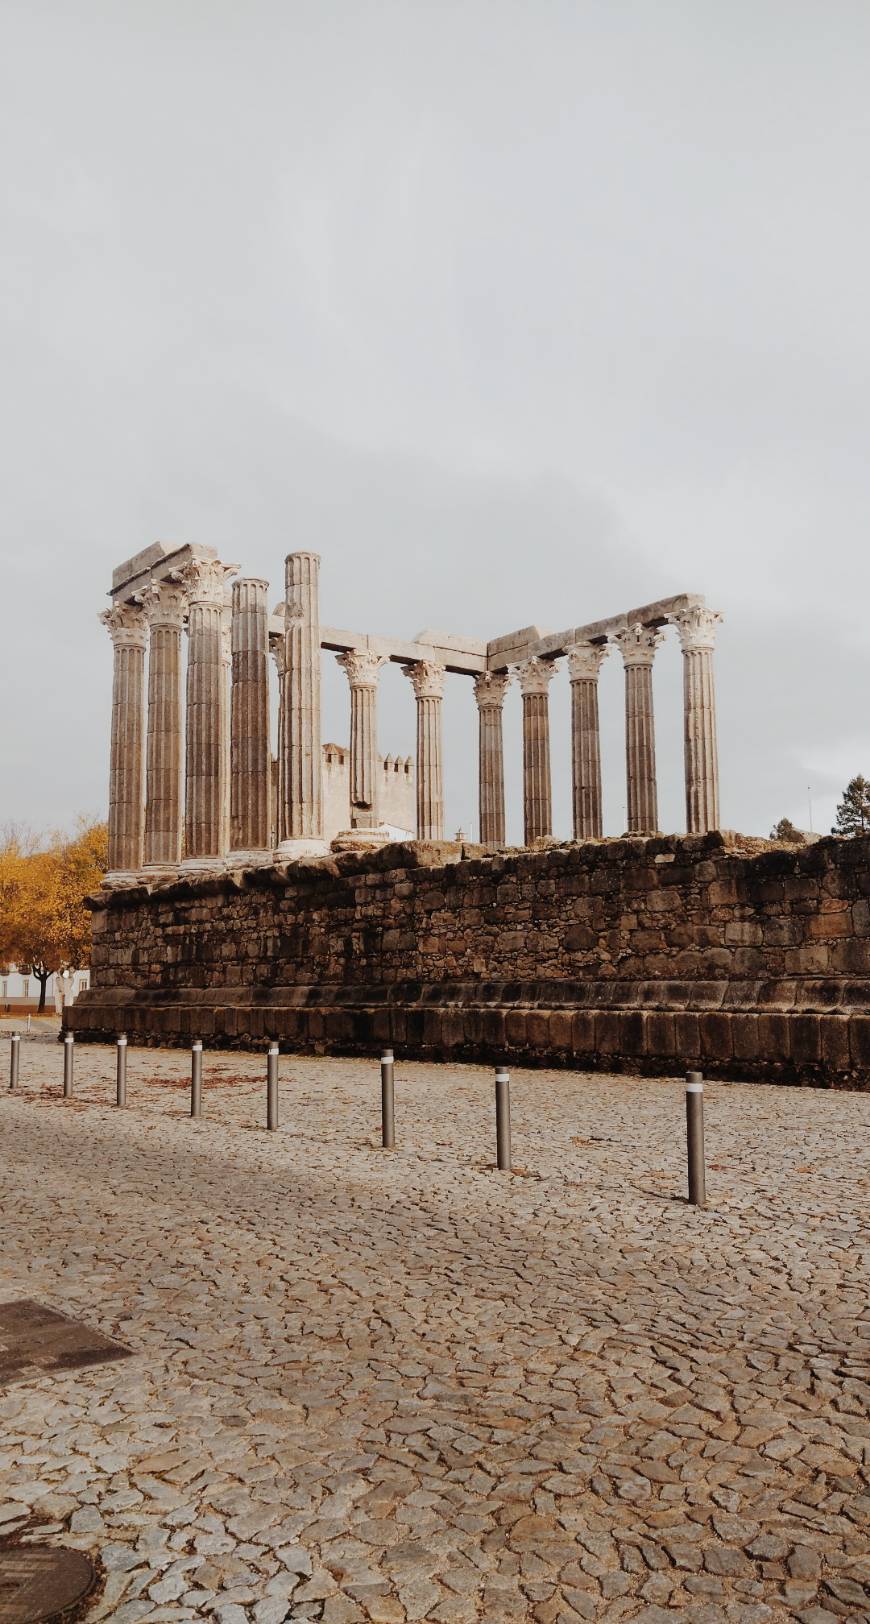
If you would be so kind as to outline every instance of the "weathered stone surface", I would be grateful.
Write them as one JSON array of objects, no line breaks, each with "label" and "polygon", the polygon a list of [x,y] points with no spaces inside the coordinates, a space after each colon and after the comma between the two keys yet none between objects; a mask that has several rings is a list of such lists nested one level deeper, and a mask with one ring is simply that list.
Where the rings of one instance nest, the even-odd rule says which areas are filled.
[{"label": "weathered stone surface", "polygon": [[111,1038],[120,1027],[139,1038],[171,1043],[198,1032],[216,1042],[242,1045],[272,1036],[289,1046],[370,1051],[385,1041],[406,1052],[502,1058],[511,1053],[544,1062],[625,1063],[666,1072],[694,1062],[710,1074],[861,1083],[870,1075],[870,976],[853,973],[848,952],[863,940],[856,935],[832,938],[808,972],[801,958],[821,916],[853,921],[870,865],[870,839],[826,842],[787,852],[714,834],[599,842],[504,854],[445,842],[409,843],[157,887],[122,889],[101,897],[94,919],[92,986],[64,1016],[83,1035]]}]

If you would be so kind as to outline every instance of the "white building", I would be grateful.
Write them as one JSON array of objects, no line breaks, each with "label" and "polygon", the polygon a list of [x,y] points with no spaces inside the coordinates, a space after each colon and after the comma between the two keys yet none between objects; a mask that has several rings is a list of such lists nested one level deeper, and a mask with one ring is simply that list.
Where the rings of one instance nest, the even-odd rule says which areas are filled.
[{"label": "white building", "polygon": [[[0,967],[0,1014],[36,1013],[40,996],[40,983],[36,977],[12,965]],[[89,986],[89,970],[73,970],[51,975],[47,981],[45,1009],[59,1014],[64,1004],[74,1002],[79,993]]]}]

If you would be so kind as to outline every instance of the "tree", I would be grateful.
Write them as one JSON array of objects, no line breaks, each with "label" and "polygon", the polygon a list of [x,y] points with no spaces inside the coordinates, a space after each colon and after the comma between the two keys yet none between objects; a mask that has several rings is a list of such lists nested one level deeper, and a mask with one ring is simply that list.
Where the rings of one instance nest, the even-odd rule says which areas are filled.
[{"label": "tree", "polygon": [[776,841],[797,845],[805,844],[804,834],[786,817],[782,817],[771,830],[770,839]]},{"label": "tree", "polygon": [[859,774],[849,782],[837,807],[836,822],[831,832],[836,835],[855,836],[870,832],[870,784]]},{"label": "tree", "polygon": [[17,831],[8,832],[0,846],[0,957],[26,967],[40,983],[39,1013],[45,1008],[47,980],[54,971],[84,967],[90,959],[90,919],[83,900],[98,885],[107,865],[107,833],[105,825],[81,822],[75,838],[54,837],[45,849],[36,849]]}]

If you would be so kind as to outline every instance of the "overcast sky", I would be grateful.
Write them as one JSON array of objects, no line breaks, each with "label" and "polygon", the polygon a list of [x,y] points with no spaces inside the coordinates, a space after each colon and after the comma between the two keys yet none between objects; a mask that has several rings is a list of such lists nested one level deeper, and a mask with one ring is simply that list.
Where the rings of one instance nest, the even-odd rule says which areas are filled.
[{"label": "overcast sky", "polygon": [[[530,622],[555,630],[681,590],[700,591],[725,614],[717,655],[724,824],[764,834],[781,814],[827,829],[843,782],[870,767],[870,327],[870,8],[864,0],[156,0],[4,0],[0,41],[2,541],[0,818],[54,826],[105,808],[112,646],[97,622],[113,565],[156,539],[208,543],[282,592],[284,553],[300,546],[321,552],[323,621],[403,637],[430,625],[489,638]],[[476,830],[476,712],[467,680],[454,677],[446,700],[447,826]],[[656,664],[661,826],[683,828],[680,656],[672,633]],[[625,827],[621,660],[612,655],[601,676],[607,832]],[[551,691],[557,833],[570,834],[568,683],[564,669]],[[384,753],[413,750],[413,693],[394,667],[383,678],[380,743]],[[324,737],[347,739],[346,679],[325,655]],[[517,692],[507,699],[511,833],[521,829]]]}]

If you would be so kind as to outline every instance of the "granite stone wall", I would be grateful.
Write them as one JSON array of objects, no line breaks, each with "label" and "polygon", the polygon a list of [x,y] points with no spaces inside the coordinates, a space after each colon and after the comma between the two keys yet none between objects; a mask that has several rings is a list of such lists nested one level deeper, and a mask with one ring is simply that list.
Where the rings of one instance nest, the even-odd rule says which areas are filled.
[{"label": "granite stone wall", "polygon": [[870,1078],[870,839],[822,841],[809,848],[778,848],[720,833],[701,836],[611,840],[490,854],[471,846],[415,843],[178,883],[150,892],[140,887],[95,898],[92,987],[67,1014],[67,1024],[83,1037],[107,1039],[123,1028],[135,1041],[252,1045],[273,1037],[289,1048],[375,1053],[383,1043],[403,1052],[675,1073],[695,1065],[712,1074],[866,1087]]}]

